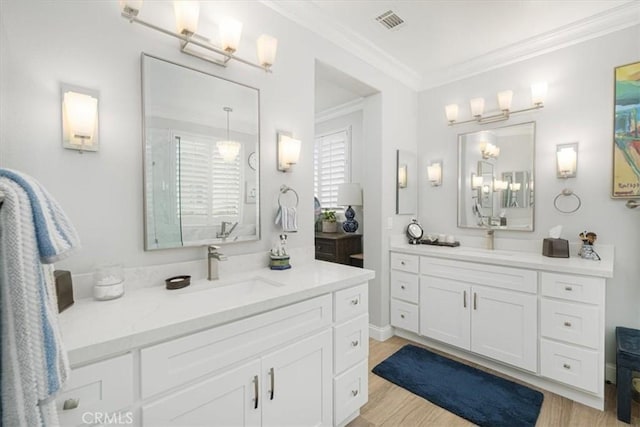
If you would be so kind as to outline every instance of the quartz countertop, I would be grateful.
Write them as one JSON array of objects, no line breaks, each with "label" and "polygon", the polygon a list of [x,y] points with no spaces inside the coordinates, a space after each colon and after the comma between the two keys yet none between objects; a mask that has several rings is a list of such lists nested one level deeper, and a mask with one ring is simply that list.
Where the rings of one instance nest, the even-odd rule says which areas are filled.
[{"label": "quartz countertop", "polygon": [[525,268],[551,272],[575,274],[608,278],[613,277],[614,263],[614,248],[610,245],[596,245],[595,249],[602,259],[599,261],[583,259],[572,253],[570,258],[552,258],[544,256],[540,253],[526,252],[511,250],[492,250],[461,246],[453,247],[429,245],[413,245],[406,243],[392,242],[390,246],[391,251],[464,261],[503,266]]},{"label": "quartz countertop", "polygon": [[[265,268],[228,275],[216,281],[198,280],[185,288],[177,290],[166,290],[164,286],[154,286],[126,291],[123,297],[109,301],[97,301],[89,298],[76,301],[74,305],[60,314],[60,325],[65,346],[72,366],[80,365],[209,328],[366,282],[374,277],[374,271],[315,260],[293,266],[290,270],[276,271]],[[240,284],[256,279],[274,284],[248,290]]]}]

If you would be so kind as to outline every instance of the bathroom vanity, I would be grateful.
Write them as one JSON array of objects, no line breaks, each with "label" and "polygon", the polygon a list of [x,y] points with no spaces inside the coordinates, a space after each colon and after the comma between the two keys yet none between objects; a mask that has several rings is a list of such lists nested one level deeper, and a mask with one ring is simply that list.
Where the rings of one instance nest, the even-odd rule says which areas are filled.
[{"label": "bathroom vanity", "polygon": [[539,254],[511,251],[497,251],[459,247],[439,247],[401,244],[391,244],[390,261],[391,323],[397,335],[425,344],[490,368],[600,410],[604,409],[605,357],[604,340],[606,279],[613,276],[613,248],[604,246],[598,248],[603,261],[584,260],[580,258],[559,259],[547,258]]},{"label": "bathroom vanity", "polygon": [[186,288],[174,291],[155,286],[134,290],[120,299],[107,302],[81,300],[61,315],[61,327],[72,367],[71,380],[57,401],[62,425],[80,425],[108,420],[143,426],[170,425],[274,425],[344,425],[358,415],[360,407],[367,402],[368,350],[368,281],[375,276],[372,271],[317,261],[311,261],[286,271],[258,270],[242,273],[213,282],[199,281]]}]

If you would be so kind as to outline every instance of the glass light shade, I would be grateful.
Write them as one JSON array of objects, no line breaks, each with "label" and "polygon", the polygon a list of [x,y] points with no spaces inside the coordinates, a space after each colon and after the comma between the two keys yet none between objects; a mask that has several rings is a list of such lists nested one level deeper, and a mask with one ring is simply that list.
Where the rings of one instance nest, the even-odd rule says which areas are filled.
[{"label": "glass light shade", "polygon": [[474,174],[473,176],[472,174],[472,188],[474,188],[474,189],[482,187],[484,180],[482,176],[478,176]]},{"label": "glass light shade", "polygon": [[577,153],[573,147],[568,147],[557,150],[557,158],[558,174],[565,177],[574,176],[576,171],[577,157]]},{"label": "glass light shade", "polygon": [[72,142],[81,144],[88,143],[93,137],[96,125],[97,113],[97,106],[98,100],[90,95],[69,91],[64,93],[63,102],[64,102],[65,120],[69,127]]},{"label": "glass light shade", "polygon": [[337,205],[342,206],[362,206],[362,192],[360,184],[356,183],[344,183],[339,185],[338,186],[338,190]]},{"label": "glass light shade", "polygon": [[398,171],[398,187],[401,188],[406,188],[407,186],[407,182],[408,178],[407,174],[408,174],[407,170],[407,166],[408,165],[404,164],[399,166]]},{"label": "glass light shade", "polygon": [[242,29],[242,23],[238,21],[231,18],[225,18],[220,25],[220,36],[222,44],[222,49],[228,52],[232,53],[236,51],[239,45]]},{"label": "glass light shade", "polygon": [[285,171],[298,162],[301,148],[301,141],[282,134],[279,135],[278,150],[278,161],[279,165],[277,169]]},{"label": "glass light shade", "polygon": [[273,37],[266,34],[262,34],[257,40],[257,47],[258,63],[264,67],[268,68],[274,64],[277,50],[277,39]]},{"label": "glass light shade", "polygon": [[470,100],[470,104],[471,112],[472,116],[477,117],[482,116],[484,109],[484,99],[482,98],[474,98]]},{"label": "glass light shade", "polygon": [[239,153],[241,146],[239,142],[228,140],[224,140],[222,141],[218,141],[216,144],[218,150],[223,159],[224,162],[229,163],[233,163],[236,159]]},{"label": "glass light shade", "polygon": [[121,10],[124,11],[128,8],[129,9],[138,11],[142,8],[143,0],[119,0],[119,5]]},{"label": "glass light shade", "polygon": [[507,91],[502,91],[497,94],[499,107],[501,111],[507,111],[511,109],[512,98],[513,96],[513,91],[511,90],[505,90]]},{"label": "glass light shade", "polygon": [[521,183],[510,183],[509,186],[510,190],[515,191],[519,191],[521,188]]},{"label": "glass light shade", "polygon": [[543,105],[546,98],[548,87],[547,82],[540,82],[532,84],[531,89],[532,103],[535,105]]},{"label": "glass light shade", "polygon": [[176,0],[174,3],[174,8],[177,32],[180,33],[196,33],[197,31],[199,15],[199,1]]},{"label": "glass light shade", "polygon": [[437,186],[440,185],[442,178],[442,167],[441,163],[434,163],[427,167],[427,173],[429,182],[430,181],[433,186]]},{"label": "glass light shade", "polygon": [[508,187],[508,183],[507,181],[499,180],[495,180],[494,185],[494,191],[499,191],[506,190]]},{"label": "glass light shade", "polygon": [[450,104],[445,107],[445,111],[447,120],[452,123],[456,121],[458,116],[458,110],[459,112],[458,105],[456,104]]}]

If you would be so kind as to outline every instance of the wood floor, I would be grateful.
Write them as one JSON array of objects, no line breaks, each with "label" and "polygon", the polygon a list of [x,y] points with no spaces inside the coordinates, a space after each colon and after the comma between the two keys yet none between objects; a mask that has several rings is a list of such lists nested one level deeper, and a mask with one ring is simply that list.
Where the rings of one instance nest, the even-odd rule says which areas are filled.
[{"label": "wood floor", "polygon": [[[435,405],[424,399],[405,390],[370,372],[369,377],[369,401],[361,410],[361,415],[349,424],[348,427],[398,426],[473,426],[473,424]],[[603,426],[630,426],[617,420],[616,409],[615,385],[606,385],[605,411],[599,411],[549,392],[541,390],[544,394],[544,400],[536,426],[573,426],[580,427]],[[394,353],[409,341],[399,337],[394,337],[381,343],[370,339],[369,370]],[[631,426],[640,426],[640,404],[633,403]],[[477,366],[466,361],[461,362]],[[500,375],[490,370],[482,369]]]}]

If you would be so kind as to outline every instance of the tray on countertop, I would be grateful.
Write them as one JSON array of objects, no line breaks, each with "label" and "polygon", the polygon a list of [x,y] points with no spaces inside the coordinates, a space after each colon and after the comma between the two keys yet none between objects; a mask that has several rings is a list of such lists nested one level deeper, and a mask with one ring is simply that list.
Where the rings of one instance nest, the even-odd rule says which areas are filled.
[{"label": "tray on countertop", "polygon": [[439,242],[438,240],[434,241],[429,240],[425,239],[421,239],[423,240],[420,240],[420,244],[430,245],[434,246],[438,246],[455,247],[460,246],[460,242],[456,241],[452,243],[444,242]]}]

